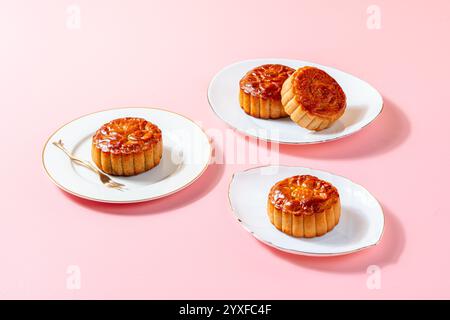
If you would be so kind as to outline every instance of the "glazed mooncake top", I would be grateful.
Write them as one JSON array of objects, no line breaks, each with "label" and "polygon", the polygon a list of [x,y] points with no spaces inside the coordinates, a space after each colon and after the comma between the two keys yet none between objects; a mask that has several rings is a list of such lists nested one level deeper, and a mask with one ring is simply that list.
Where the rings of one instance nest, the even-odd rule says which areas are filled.
[{"label": "glazed mooncake top", "polygon": [[141,118],[126,117],[113,120],[103,125],[93,136],[93,144],[104,152],[110,152],[116,154],[126,154],[144,151],[161,140],[161,131],[157,126],[146,120]]},{"label": "glazed mooncake top", "polygon": [[338,83],[329,75],[324,71],[314,67],[304,67],[297,70],[293,75],[293,84],[295,98],[300,105],[307,111],[314,115],[325,117],[334,117],[343,113],[346,107],[346,97],[344,92]]},{"label": "glazed mooncake top", "polygon": [[273,204],[276,209],[286,212],[298,215],[310,215],[320,213],[334,205],[339,198],[338,190],[331,184],[314,176],[308,175],[298,175],[296,176],[290,177],[276,183],[271,189],[269,195],[269,201]]},{"label": "glazed mooncake top", "polygon": [[240,89],[246,93],[256,97],[259,97],[265,99],[271,98],[276,99],[281,99],[281,89],[284,82],[295,70],[286,66],[278,64],[267,64],[255,68],[249,71],[240,81]]}]

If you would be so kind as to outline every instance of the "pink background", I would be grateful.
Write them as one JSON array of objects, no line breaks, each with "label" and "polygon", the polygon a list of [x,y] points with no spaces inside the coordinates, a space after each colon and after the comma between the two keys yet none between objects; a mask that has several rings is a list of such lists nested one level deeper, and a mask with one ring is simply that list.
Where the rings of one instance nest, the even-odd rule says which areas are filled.
[{"label": "pink background", "polygon": [[[81,7],[81,30],[72,30],[66,27],[68,1],[2,1],[0,13],[0,77],[2,121],[1,192],[2,202],[0,220],[0,298],[294,298],[450,298],[450,259],[448,245],[450,238],[449,165],[450,160],[448,122],[450,51],[448,40],[450,6],[448,1],[298,1],[104,1],[80,0],[75,3]],[[48,136],[61,125],[81,115],[108,108],[128,106],[159,106],[178,112],[203,123],[204,128],[228,128],[211,112],[206,99],[206,90],[212,76],[226,65],[239,60],[262,57],[281,57],[313,61],[353,73],[374,85],[385,98],[385,110],[377,121],[356,135],[331,143],[309,146],[280,146],[280,163],[308,166],[343,175],[367,187],[382,203],[386,216],[385,236],[379,246],[353,255],[331,258],[315,258],[296,256],[276,251],[258,242],[234,220],[227,201],[228,183],[233,172],[253,165],[212,165],[200,179],[189,188],[167,198],[137,205],[106,205],[78,199],[61,191],[49,181],[41,165],[41,149]],[[78,265],[81,269],[81,290],[66,290],[67,265]],[[381,31],[366,28],[367,7],[374,3],[381,8]],[[373,263],[381,268],[381,290],[368,290],[366,268]]]}]

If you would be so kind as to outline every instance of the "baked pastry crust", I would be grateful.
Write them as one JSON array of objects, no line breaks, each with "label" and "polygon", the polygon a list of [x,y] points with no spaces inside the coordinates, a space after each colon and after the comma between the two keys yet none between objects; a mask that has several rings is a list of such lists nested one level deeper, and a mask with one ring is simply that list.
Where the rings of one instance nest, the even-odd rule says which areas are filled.
[{"label": "baked pastry crust", "polygon": [[299,125],[310,130],[322,130],[330,126],[344,114],[346,107],[346,97],[344,92],[338,83],[329,75],[324,71],[314,67],[304,67],[299,69],[294,73],[284,82],[281,92],[281,99],[285,112],[290,115],[291,119]]},{"label": "baked pastry crust", "polygon": [[240,81],[239,100],[241,108],[248,114],[256,118],[271,119],[276,119],[288,116],[281,103],[281,89],[284,82],[295,70],[289,67],[278,64],[267,64],[255,68],[249,71]]},{"label": "baked pastry crust", "polygon": [[163,147],[161,130],[155,125],[141,118],[126,117],[113,120],[103,125],[94,135],[92,139],[92,158],[97,167],[108,174],[120,176],[132,176],[149,170],[158,165],[161,159]]},{"label": "baked pastry crust", "polygon": [[339,194],[336,188],[330,183],[310,175],[297,175],[278,182],[271,188],[268,199],[268,215],[271,222],[277,229],[291,236],[310,238],[323,235],[331,230],[338,224],[341,214],[341,210]]}]

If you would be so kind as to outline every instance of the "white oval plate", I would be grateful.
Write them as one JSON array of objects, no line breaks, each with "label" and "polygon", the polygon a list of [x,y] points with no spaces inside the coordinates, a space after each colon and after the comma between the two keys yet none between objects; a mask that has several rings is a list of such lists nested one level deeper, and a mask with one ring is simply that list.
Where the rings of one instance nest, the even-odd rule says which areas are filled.
[{"label": "white oval plate", "polygon": [[[379,92],[366,82],[352,75],[336,69],[305,61],[282,59],[257,59],[239,62],[228,66],[221,70],[211,81],[208,90],[208,100],[211,107],[218,117],[240,132],[264,140],[287,144],[304,144],[319,143],[338,139],[353,134],[369,124],[382,112],[383,100]],[[342,87],[347,97],[347,107],[344,115],[329,128],[318,132],[309,131],[297,125],[288,118],[273,120],[258,119],[247,115],[241,108],[238,101],[239,81],[250,69],[264,64],[282,64],[296,69],[305,66],[315,66],[329,73]]]},{"label": "white oval plate", "polygon": [[[126,203],[141,202],[166,196],[180,190],[195,181],[207,168],[211,154],[211,146],[208,138],[201,128],[192,121],[178,114],[166,110],[154,108],[124,108],[103,111],[83,116],[65,125],[58,130],[48,139],[43,150],[42,159],[44,167],[48,175],[55,184],[66,191],[80,197],[96,201],[112,203]],[[127,190],[121,191],[109,188],[103,185],[96,174],[83,167],[73,164],[63,152],[51,143],[55,141],[62,140],[67,149],[82,159],[91,161],[91,139],[96,130],[104,124],[114,119],[122,117],[141,117],[156,124],[162,131],[163,147],[163,155],[159,165],[147,172],[131,177],[112,177],[112,179],[125,185]]]},{"label": "white oval plate", "polygon": [[[231,207],[237,219],[243,227],[261,241],[280,250],[301,255],[326,256],[342,255],[355,252],[378,244],[382,236],[384,227],[384,215],[381,207],[377,200],[363,187],[343,177],[326,172],[302,167],[276,166],[265,166],[251,169],[234,174],[229,187],[229,199]],[[342,209],[341,217],[337,226],[331,231],[323,236],[308,239],[291,237],[277,230],[270,222],[267,215],[267,199],[270,189],[276,182],[291,176],[309,174],[332,183],[339,191]]]}]

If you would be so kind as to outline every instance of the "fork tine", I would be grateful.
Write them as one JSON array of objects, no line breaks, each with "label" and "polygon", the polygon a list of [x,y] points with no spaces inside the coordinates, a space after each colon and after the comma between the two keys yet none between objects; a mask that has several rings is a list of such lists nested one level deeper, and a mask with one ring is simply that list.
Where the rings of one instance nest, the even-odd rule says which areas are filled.
[{"label": "fork tine", "polygon": [[118,187],[124,187],[126,186],[122,184],[114,181],[110,181],[111,184]]},{"label": "fork tine", "polygon": [[124,191],[124,188],[122,186],[115,183],[108,183],[107,186],[108,186],[115,189],[120,191]]},{"label": "fork tine", "polygon": [[64,145],[61,139],[57,141],[53,141],[52,144],[64,151],[71,160],[79,165],[82,165],[94,172],[96,173],[101,181],[105,186],[123,191],[125,188],[126,190],[125,185],[114,181],[107,175],[100,171],[96,168],[89,162],[78,158],[72,154],[72,153],[65,149]]}]

